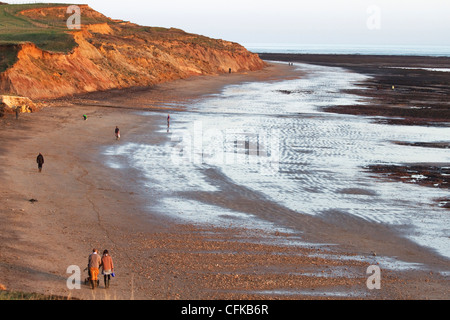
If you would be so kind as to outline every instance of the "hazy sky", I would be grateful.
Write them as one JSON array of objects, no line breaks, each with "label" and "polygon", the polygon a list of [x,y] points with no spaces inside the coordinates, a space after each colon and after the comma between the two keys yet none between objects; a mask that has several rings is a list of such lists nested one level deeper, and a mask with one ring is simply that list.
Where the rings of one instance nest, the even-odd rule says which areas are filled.
[{"label": "hazy sky", "polygon": [[[175,27],[190,32],[242,43],[336,44],[417,45],[450,45],[450,0],[315,0],[311,1],[293,0],[227,0],[223,1],[207,0],[94,0],[72,1],[87,4],[111,18],[127,20],[147,26]],[[6,1],[10,3],[22,3],[25,1]]]}]

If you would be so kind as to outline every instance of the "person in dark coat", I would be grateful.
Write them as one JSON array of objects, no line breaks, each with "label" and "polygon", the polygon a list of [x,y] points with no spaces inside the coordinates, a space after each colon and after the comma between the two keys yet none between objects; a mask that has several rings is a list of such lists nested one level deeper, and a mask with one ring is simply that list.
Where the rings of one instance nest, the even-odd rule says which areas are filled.
[{"label": "person in dark coat", "polygon": [[118,126],[116,126],[115,131],[116,140],[119,140],[120,138],[120,128],[119,130]]},{"label": "person in dark coat", "polygon": [[37,155],[37,160],[36,160],[38,164],[38,169],[40,173],[42,171],[42,169],[44,162],[44,158],[42,154],[40,152],[38,156]]}]

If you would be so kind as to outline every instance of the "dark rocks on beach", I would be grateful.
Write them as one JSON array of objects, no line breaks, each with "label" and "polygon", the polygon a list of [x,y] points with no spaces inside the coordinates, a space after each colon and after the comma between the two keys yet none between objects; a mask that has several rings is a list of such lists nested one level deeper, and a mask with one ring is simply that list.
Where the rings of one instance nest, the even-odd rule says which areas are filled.
[{"label": "dark rocks on beach", "polygon": [[[450,167],[446,167],[434,165],[426,166],[428,165],[371,165],[364,168],[367,170],[377,174],[376,178],[380,178],[380,177],[399,182],[416,184],[421,186],[445,189],[450,189]],[[447,209],[450,209],[450,198],[433,199],[437,206]]]},{"label": "dark rocks on beach", "polygon": [[450,188],[450,167],[447,167],[435,165],[393,165],[381,164],[379,165],[368,165],[365,169],[389,179],[404,182],[417,184],[423,186],[439,188]]},{"label": "dark rocks on beach", "polygon": [[[328,112],[378,117],[373,121],[394,125],[450,126],[450,104],[447,97],[450,97],[450,72],[437,72],[435,68],[448,68],[450,61],[449,57],[384,56],[348,55],[328,55],[288,54],[262,53],[260,57],[266,60],[295,62],[345,68],[372,77],[360,84],[361,88],[347,91],[367,99],[369,103],[362,105],[329,106],[322,109]],[[293,92],[282,92],[288,94]]]},{"label": "dark rocks on beach", "polygon": [[450,209],[450,197],[448,198],[442,198],[436,199],[436,202],[438,202],[439,206],[443,208],[447,208]]}]

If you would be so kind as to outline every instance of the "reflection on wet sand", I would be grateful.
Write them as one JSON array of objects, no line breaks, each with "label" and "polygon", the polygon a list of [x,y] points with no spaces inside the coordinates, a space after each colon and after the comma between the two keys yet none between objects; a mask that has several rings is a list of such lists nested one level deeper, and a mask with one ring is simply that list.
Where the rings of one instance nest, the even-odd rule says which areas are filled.
[{"label": "reflection on wet sand", "polygon": [[[303,233],[305,238],[334,243],[358,243],[358,239],[370,235],[371,239],[365,246],[381,247],[377,250],[401,257],[410,248],[420,251],[424,260],[435,254],[417,246],[426,246],[449,258],[450,242],[442,226],[450,223],[442,214],[443,206],[436,206],[436,200],[446,197],[445,189],[424,189],[414,185],[381,181],[363,169],[378,163],[424,162],[430,160],[445,162],[450,160],[445,148],[425,148],[418,154],[413,146],[395,144],[391,141],[437,141],[446,135],[445,128],[396,126],[375,123],[369,118],[323,112],[322,107],[337,105],[364,105],[368,102],[348,92],[369,77],[336,68],[307,65],[296,65],[305,76],[284,81],[252,82],[228,86],[219,94],[212,95],[184,106],[186,111],[174,112],[174,117],[183,120],[171,123],[171,131],[165,143],[156,145],[131,143],[119,148],[113,146],[106,152],[113,156],[124,156],[126,162],[142,172],[148,182],[148,187],[159,196],[159,211],[195,223],[210,223],[222,226],[237,222],[243,225],[258,225],[270,230],[280,228]],[[259,138],[267,143],[260,143]]]}]

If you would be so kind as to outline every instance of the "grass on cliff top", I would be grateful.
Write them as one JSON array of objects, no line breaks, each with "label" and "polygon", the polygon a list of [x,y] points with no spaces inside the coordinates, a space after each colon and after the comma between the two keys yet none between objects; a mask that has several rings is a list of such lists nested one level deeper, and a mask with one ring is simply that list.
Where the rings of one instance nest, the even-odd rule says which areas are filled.
[{"label": "grass on cliff top", "polygon": [[72,51],[76,44],[71,34],[66,33],[62,26],[55,24],[44,23],[40,21],[33,20],[18,13],[24,10],[36,8],[51,7],[51,4],[34,4],[12,5],[0,5],[0,72],[3,72],[13,65],[17,59],[17,49],[14,45],[26,42],[31,42],[41,49],[48,51],[62,52],[66,53]]},{"label": "grass on cliff top", "polygon": [[[70,6],[67,4],[34,3],[36,4],[0,4],[0,72],[4,71],[15,63],[16,59],[16,49],[14,45],[26,42],[34,43],[38,47],[43,50],[55,52],[68,53],[72,51],[77,45],[66,24],[66,19],[70,17],[69,13],[65,19],[55,17],[44,17],[33,19],[20,14],[21,11],[31,9],[59,7],[64,6]],[[88,23],[93,23],[97,21],[89,19]]]},{"label": "grass on cliff top", "polygon": [[[19,14],[21,11],[29,9],[55,7],[55,4],[23,4],[19,5],[12,4],[8,5],[0,5],[0,44],[17,44],[25,42],[31,42],[43,50],[67,53],[74,49],[76,45],[72,35],[66,31],[68,31],[65,20],[39,20],[30,18]],[[58,6],[64,6],[64,4],[58,4]]]},{"label": "grass on cliff top", "polygon": [[[67,27],[66,23],[71,14],[67,14],[61,15],[61,11],[57,10],[60,14],[50,15],[41,15],[36,12],[29,15],[24,15],[20,13],[25,10],[45,8],[55,8],[64,9],[71,4],[33,3],[35,4],[0,4],[0,74],[12,66],[17,60],[17,45],[23,43],[30,42],[35,44],[39,48],[46,51],[65,53],[71,52],[77,45],[70,30]],[[173,28],[147,27],[139,26],[134,24],[126,25],[121,24],[120,32],[117,36],[123,41],[131,39],[136,35],[148,41],[177,41],[179,46],[186,44],[192,44],[222,50],[234,50],[234,46],[224,46],[221,42],[204,36],[189,34],[179,29]],[[121,23],[110,19],[91,9],[82,9],[81,16],[81,24],[91,24],[106,23],[110,24]],[[96,36],[101,40],[105,37],[108,42],[108,36],[99,35]]]}]

